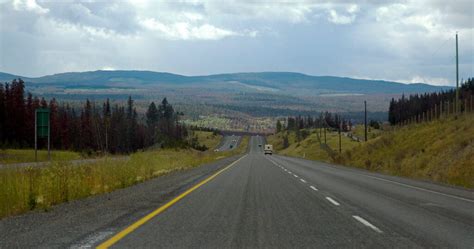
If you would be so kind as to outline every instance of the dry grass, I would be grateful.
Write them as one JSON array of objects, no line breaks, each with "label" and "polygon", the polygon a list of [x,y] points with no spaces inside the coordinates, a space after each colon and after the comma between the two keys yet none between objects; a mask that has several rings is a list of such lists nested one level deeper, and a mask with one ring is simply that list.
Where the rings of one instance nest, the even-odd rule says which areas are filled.
[{"label": "dry grass", "polygon": [[[339,144],[338,132],[327,132],[326,139],[328,146],[335,152],[336,158],[332,158],[328,152],[321,147],[317,135],[317,130],[309,130],[310,135],[305,139],[297,143],[296,137],[294,132],[284,133],[280,133],[267,137],[268,142],[274,145],[275,150],[277,150],[279,154],[298,157],[329,162],[333,162],[334,160],[338,160]],[[359,144],[351,139],[342,135],[341,138],[341,145],[343,153],[350,150]],[[289,139],[289,148],[283,148],[283,136],[287,135]],[[321,138],[324,142],[324,137]]]},{"label": "dry grass", "polygon": [[[20,163],[31,162],[35,162],[35,154],[34,149],[8,149],[4,150],[0,150],[0,164]],[[70,151],[63,151],[51,150],[51,159],[54,161],[63,161],[81,159],[81,155],[79,153]],[[47,154],[47,150],[38,150],[38,161],[48,161]]]},{"label": "dry grass", "polygon": [[424,179],[471,188],[474,187],[474,115],[469,114],[463,116],[447,118],[432,122],[407,126],[388,132],[355,148],[343,157],[343,163],[370,170],[396,175],[420,179]]},{"label": "dry grass", "polygon": [[[288,134],[290,146],[283,150],[282,143],[284,134],[280,133],[268,137],[268,142],[274,144],[275,148],[280,154],[343,164],[388,174],[433,181],[470,188],[474,188],[474,115],[468,114],[456,117],[451,117],[427,123],[410,125],[400,128],[385,129],[383,132],[377,131],[369,141],[360,143],[352,141],[344,136],[342,142],[343,153],[332,157],[324,150],[320,148],[317,138],[314,132],[307,138],[299,143],[295,141],[294,133]],[[327,136],[328,144],[334,151],[338,152],[338,138],[336,133],[331,133]]]},{"label": "dry grass", "polygon": [[221,139],[222,139],[222,135],[216,135],[212,132],[202,131],[194,131],[193,133],[198,139],[200,144],[204,145],[211,150],[215,149],[219,144]]},{"label": "dry grass", "polygon": [[21,213],[35,209],[47,209],[56,204],[93,195],[110,192],[116,189],[127,187],[173,171],[188,169],[226,157],[242,153],[247,150],[248,137],[245,137],[239,147],[232,151],[222,152],[201,152],[193,150],[175,150],[171,149],[140,152],[131,155],[129,160],[111,160],[103,159],[92,163],[80,165],[73,165],[66,161],[53,162],[50,166],[38,168],[16,168],[0,169],[0,218]]}]

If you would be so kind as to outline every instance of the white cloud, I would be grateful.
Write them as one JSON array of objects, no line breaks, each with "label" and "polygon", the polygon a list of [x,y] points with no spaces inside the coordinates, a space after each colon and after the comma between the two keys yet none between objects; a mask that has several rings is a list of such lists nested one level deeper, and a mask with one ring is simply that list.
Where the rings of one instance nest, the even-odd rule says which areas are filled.
[{"label": "white cloud", "polygon": [[224,37],[237,35],[239,34],[235,32],[230,30],[221,29],[209,24],[195,25],[185,22],[178,22],[170,24],[165,24],[153,18],[149,18],[144,20],[140,20],[140,23],[146,28],[153,31],[157,31],[159,36],[162,36],[169,39],[178,40],[190,40],[195,39],[210,40],[214,40],[224,38]]},{"label": "white cloud", "polygon": [[349,24],[353,22],[355,18],[356,17],[352,16],[341,15],[336,12],[336,10],[330,10],[328,20],[336,24]]},{"label": "white cloud", "polygon": [[[226,1],[208,0],[143,0],[89,1],[0,0],[0,70],[17,73],[33,71],[39,75],[71,70],[80,71],[108,67],[174,71],[180,73],[208,74],[210,70],[223,71],[289,70],[306,72],[311,74],[366,75],[376,78],[401,79],[408,84],[421,78],[415,75],[422,75],[427,82],[440,84],[449,83],[446,79],[452,79],[454,32],[460,31],[461,74],[473,76],[474,38],[473,2],[468,0],[456,0],[447,4],[442,0],[335,0],[331,1],[313,0],[275,1],[231,0]],[[209,58],[207,64],[202,61],[203,56]]]},{"label": "white cloud", "polygon": [[345,7],[344,10],[340,10],[338,11],[343,13],[345,14],[341,14],[335,9],[329,9],[328,14],[329,12],[328,20],[333,23],[338,24],[349,24],[353,23],[356,18],[357,13],[360,9],[358,5],[354,4],[351,4]]},{"label": "white cloud", "polygon": [[13,2],[13,6],[15,10],[19,11],[24,10],[34,12],[38,14],[45,14],[49,12],[49,10],[40,6],[35,0],[14,0]]},{"label": "white cloud", "polygon": [[439,77],[421,76],[417,75],[407,79],[398,79],[394,81],[408,84],[415,83],[424,83],[433,85],[444,86],[453,86],[455,83],[446,78]]}]

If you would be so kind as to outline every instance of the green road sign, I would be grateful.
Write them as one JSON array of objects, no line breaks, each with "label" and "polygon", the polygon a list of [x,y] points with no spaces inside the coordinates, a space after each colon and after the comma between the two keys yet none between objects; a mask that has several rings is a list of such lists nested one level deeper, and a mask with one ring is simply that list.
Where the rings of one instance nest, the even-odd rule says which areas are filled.
[{"label": "green road sign", "polygon": [[37,130],[37,136],[41,138],[43,138],[48,137],[49,133],[49,126],[50,110],[47,108],[41,108],[36,110]]}]

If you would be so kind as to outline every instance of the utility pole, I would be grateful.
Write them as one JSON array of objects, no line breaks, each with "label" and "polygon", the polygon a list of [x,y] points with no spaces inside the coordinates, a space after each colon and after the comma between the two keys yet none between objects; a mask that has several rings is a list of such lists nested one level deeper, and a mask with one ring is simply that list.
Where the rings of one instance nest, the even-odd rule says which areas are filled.
[{"label": "utility pole", "polygon": [[50,144],[51,139],[50,138],[51,134],[50,115],[48,111],[48,131],[47,129],[48,135],[47,141],[48,145],[48,161],[51,161]]},{"label": "utility pole", "polygon": [[327,144],[326,135],[326,122],[325,120],[324,131],[324,143]]},{"label": "utility pole", "polygon": [[38,128],[37,121],[37,114],[35,109],[35,128],[34,126],[35,132],[35,162],[38,162],[37,153],[37,149],[38,147],[37,142],[38,144],[37,131],[37,126]]},{"label": "utility pole", "polygon": [[457,114],[459,110],[459,74],[458,57],[458,35],[456,32],[456,91],[455,108],[455,113]]},{"label": "utility pole", "polygon": [[364,123],[365,129],[364,127],[365,131],[365,139],[366,143],[368,141],[367,136],[367,105],[365,100],[364,102],[365,116]]},{"label": "utility pole", "polygon": [[341,131],[342,121],[340,121],[339,126],[339,153],[343,152],[342,151],[341,140]]}]

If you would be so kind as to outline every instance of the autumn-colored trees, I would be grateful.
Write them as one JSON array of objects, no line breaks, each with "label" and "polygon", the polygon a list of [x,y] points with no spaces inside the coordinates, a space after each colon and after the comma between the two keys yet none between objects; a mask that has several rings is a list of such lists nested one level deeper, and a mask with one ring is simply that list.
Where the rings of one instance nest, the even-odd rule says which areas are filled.
[{"label": "autumn-colored trees", "polygon": [[[54,98],[48,101],[43,98],[41,100],[29,93],[24,98],[24,82],[20,79],[4,84],[0,84],[0,146],[22,148],[34,146],[34,124],[35,110],[40,107],[50,108],[51,112],[50,120],[51,128],[51,145],[53,149],[61,149],[91,152],[128,153],[156,144],[163,146],[170,146],[185,145],[186,130],[179,122],[178,115],[165,98],[158,107],[152,102],[147,111],[144,122],[141,121],[134,105],[133,99],[129,97],[125,106],[116,104],[112,107],[108,99],[100,105],[88,100],[79,108],[73,108],[67,103],[58,103]],[[41,146],[46,141],[39,141]]]}]

